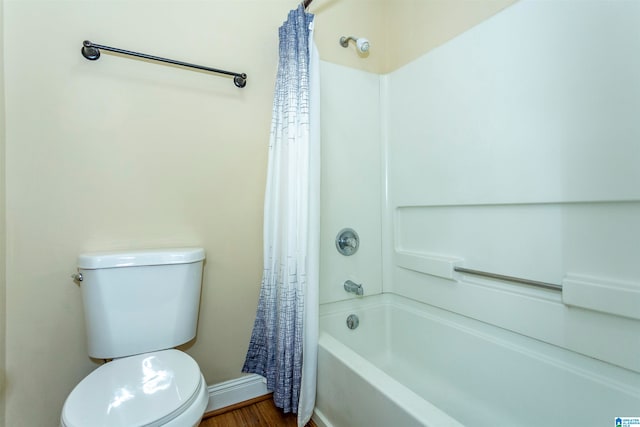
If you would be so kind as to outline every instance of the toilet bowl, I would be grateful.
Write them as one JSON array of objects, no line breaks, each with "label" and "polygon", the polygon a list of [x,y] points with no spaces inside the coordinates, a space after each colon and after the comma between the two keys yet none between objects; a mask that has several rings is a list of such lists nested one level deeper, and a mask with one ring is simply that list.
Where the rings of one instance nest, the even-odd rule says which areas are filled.
[{"label": "toilet bowl", "polygon": [[193,427],[199,424],[208,403],[207,385],[196,361],[185,353],[172,348],[195,339],[204,256],[204,250],[200,248],[182,248],[121,252],[102,252],[81,255],[78,259],[78,273],[73,275],[80,285],[84,307],[89,355],[95,359],[114,359],[93,371],[78,384],[66,399],[60,418],[60,426],[67,427]]},{"label": "toilet bowl", "polygon": [[118,359],[100,366],[80,382],[68,397],[64,405],[61,418],[61,427],[129,427],[138,426],[193,427],[199,424],[208,402],[208,395],[204,379],[196,362],[185,353],[175,350],[164,350]]}]

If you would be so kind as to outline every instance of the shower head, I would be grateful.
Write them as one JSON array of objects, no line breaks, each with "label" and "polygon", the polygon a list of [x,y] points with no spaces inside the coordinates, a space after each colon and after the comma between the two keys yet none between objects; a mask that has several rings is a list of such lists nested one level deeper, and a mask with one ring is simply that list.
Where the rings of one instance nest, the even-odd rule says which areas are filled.
[{"label": "shower head", "polygon": [[340,38],[339,42],[342,47],[348,47],[348,43],[351,39],[356,42],[356,48],[360,54],[366,54],[369,52],[370,44],[367,38],[359,38],[351,36],[347,37],[344,36]]}]

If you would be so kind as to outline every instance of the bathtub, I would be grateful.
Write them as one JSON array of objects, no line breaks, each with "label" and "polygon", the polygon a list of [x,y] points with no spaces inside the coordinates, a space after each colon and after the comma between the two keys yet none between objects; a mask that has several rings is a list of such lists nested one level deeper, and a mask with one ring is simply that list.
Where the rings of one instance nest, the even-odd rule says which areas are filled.
[{"label": "bathtub", "polygon": [[[320,427],[423,426],[564,426],[615,426],[615,417],[640,417],[640,374],[424,304],[390,294],[383,294],[323,305],[320,309],[317,398],[313,419]],[[351,314],[359,316],[359,326],[351,331],[346,325],[346,317]]]}]

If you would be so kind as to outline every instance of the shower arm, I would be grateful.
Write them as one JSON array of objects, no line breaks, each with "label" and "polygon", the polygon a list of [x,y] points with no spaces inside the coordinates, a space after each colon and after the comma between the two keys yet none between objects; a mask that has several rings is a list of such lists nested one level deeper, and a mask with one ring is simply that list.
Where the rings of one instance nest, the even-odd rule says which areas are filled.
[{"label": "shower arm", "polygon": [[339,42],[342,47],[348,47],[348,42],[352,40],[356,43],[358,39],[357,38],[353,36],[350,36],[346,37],[344,36],[340,38]]}]

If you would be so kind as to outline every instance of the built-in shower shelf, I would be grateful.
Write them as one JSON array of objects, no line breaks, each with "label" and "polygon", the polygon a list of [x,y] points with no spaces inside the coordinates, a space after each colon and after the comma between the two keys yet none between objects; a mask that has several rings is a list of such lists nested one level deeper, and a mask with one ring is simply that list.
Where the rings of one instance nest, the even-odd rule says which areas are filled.
[{"label": "built-in shower shelf", "polygon": [[630,282],[607,278],[603,278],[577,274],[567,274],[559,285],[476,270],[463,268],[464,258],[434,254],[395,250],[395,263],[399,267],[421,273],[454,281],[462,280],[463,275],[468,274],[481,276],[485,278],[517,283],[555,290],[562,292],[562,302],[567,305],[640,320],[640,283]]},{"label": "built-in shower shelf", "polygon": [[451,280],[455,280],[455,276],[454,267],[460,265],[464,260],[460,258],[440,255],[436,254],[420,253],[399,250],[395,252],[396,258],[396,265],[401,267],[407,269]]},{"label": "built-in shower shelf", "polygon": [[562,300],[564,304],[593,310],[616,315],[640,320],[640,283],[635,283],[581,275],[568,274],[564,279],[563,283]]}]

